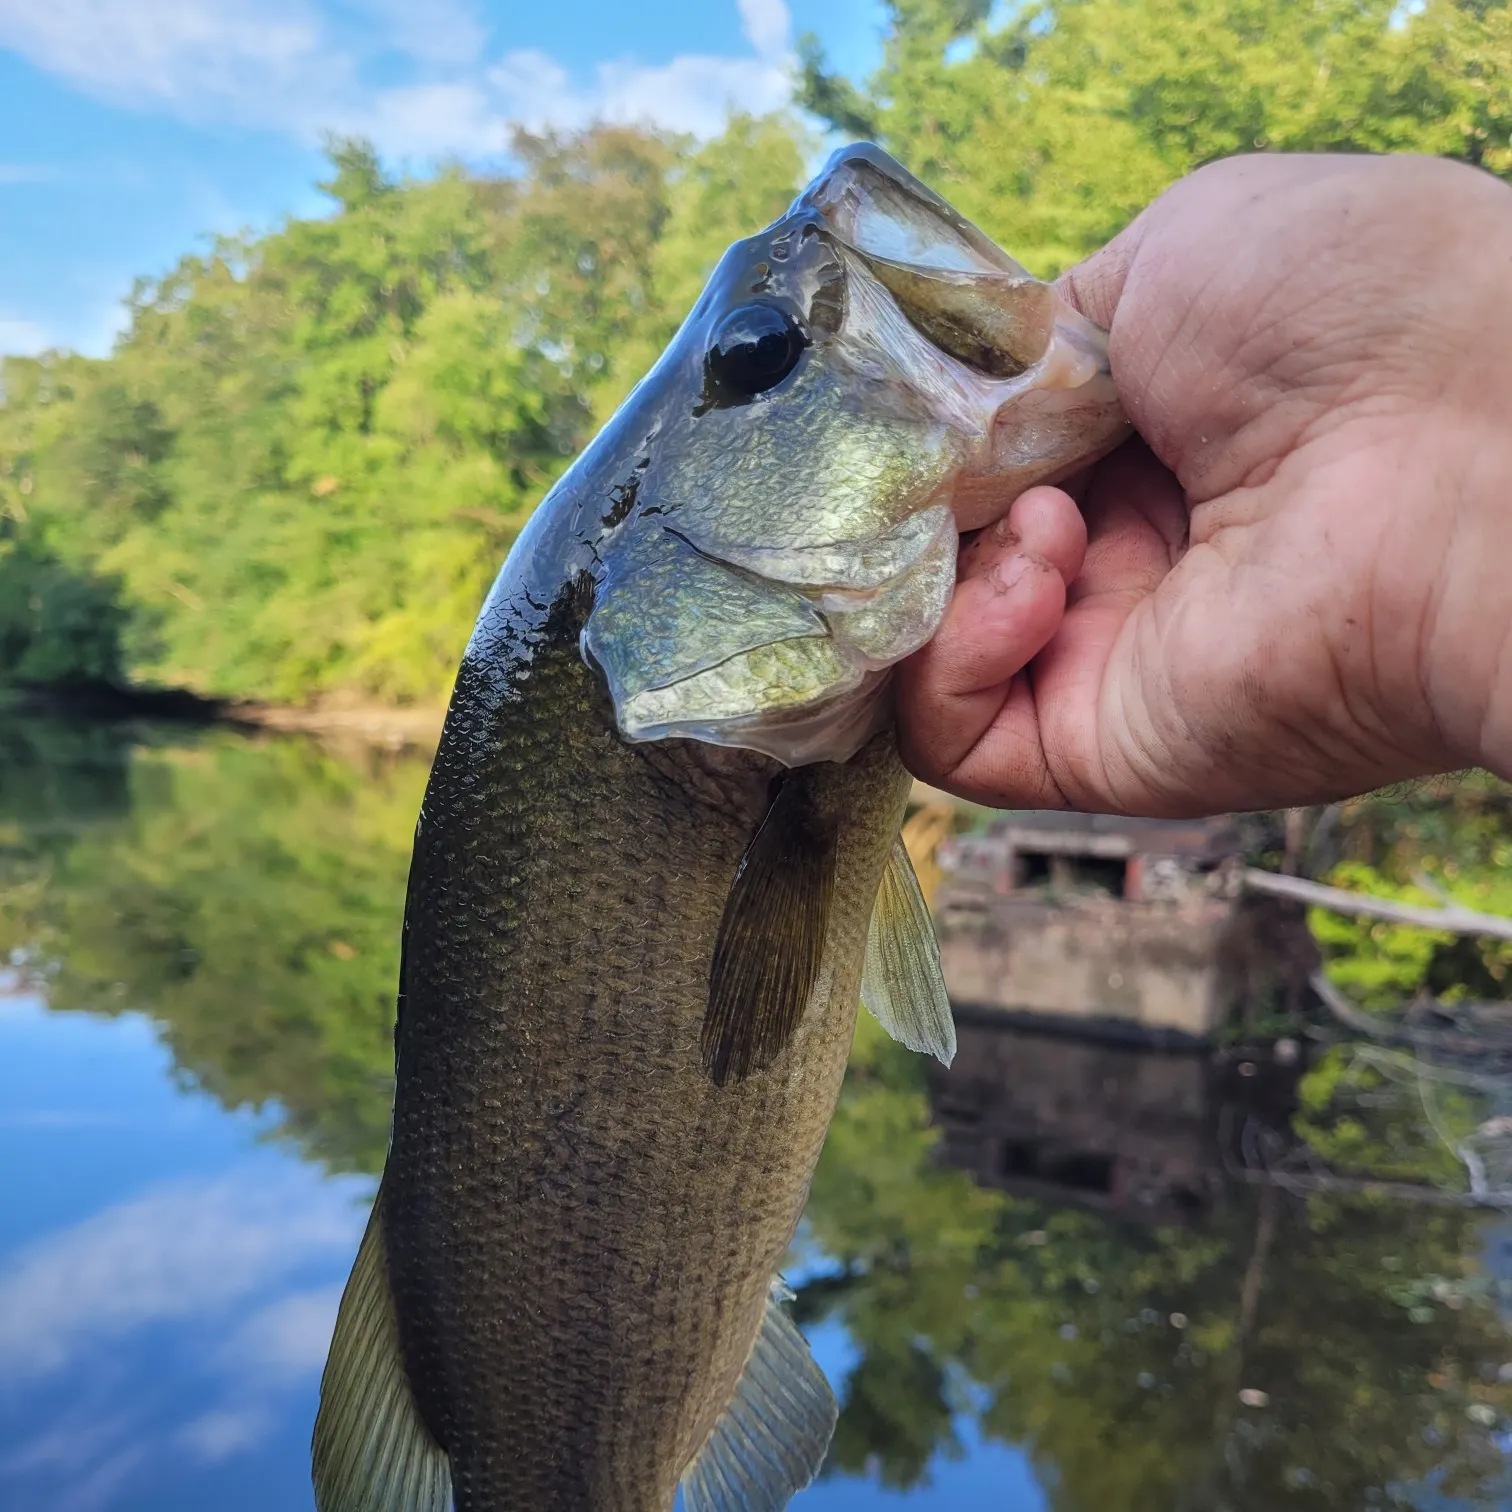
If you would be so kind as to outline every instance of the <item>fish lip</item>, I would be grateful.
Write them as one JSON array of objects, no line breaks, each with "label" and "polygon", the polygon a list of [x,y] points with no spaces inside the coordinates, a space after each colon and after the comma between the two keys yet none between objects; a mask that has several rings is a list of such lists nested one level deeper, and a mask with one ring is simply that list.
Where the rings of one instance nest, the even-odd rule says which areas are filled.
[{"label": "fish lip", "polygon": [[944,198],[873,141],[856,141],[836,149],[816,176],[795,199],[788,213],[818,215],[827,231],[845,241],[834,220],[845,187],[842,178],[845,168],[862,163],[928,210],[963,239],[989,268],[1020,276],[1029,276],[1024,268]]}]

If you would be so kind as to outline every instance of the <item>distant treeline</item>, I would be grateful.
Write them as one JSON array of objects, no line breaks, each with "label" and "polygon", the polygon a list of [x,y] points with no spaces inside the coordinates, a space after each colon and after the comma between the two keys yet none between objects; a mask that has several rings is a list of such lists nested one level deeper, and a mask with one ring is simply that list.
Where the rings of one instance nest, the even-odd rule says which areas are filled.
[{"label": "distant treeline", "polygon": [[[518,137],[506,172],[446,168],[427,180],[393,180],[363,143],[333,144],[329,218],[294,222],[262,238],[228,239],[133,290],[126,333],[104,361],[58,353],[3,362],[0,414],[0,678],[34,682],[147,682],[245,698],[438,702],[487,585],[528,512],[666,342],[726,244],[768,222],[789,200],[820,144],[796,117],[736,118],[722,137],[703,146],[646,131],[603,126],[571,137]],[[1011,8],[1007,21],[989,0],[892,0],[883,69],[862,89],[828,72],[816,45],[806,44],[799,104],[844,134],[878,138],[1037,271],[1054,274],[1108,238],[1168,183],[1201,162],[1248,150],[1410,150],[1457,157],[1512,177],[1512,14],[1504,0],[1069,0]]]}]

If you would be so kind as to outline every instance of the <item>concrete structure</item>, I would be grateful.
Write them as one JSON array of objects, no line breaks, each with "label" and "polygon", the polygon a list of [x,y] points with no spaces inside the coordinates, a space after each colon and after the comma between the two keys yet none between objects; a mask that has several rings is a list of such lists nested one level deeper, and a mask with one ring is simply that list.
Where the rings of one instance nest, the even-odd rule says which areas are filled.
[{"label": "concrete structure", "polygon": [[1053,812],[1007,814],[982,834],[955,837],[941,848],[940,864],[960,880],[983,885],[1000,896],[1047,889],[1060,896],[1084,893],[1116,897],[1132,902],[1170,902],[1216,890],[1231,897],[1237,889],[1224,867],[1242,856],[1247,838],[1237,820],[1230,818],[1193,821],[1153,820]]},{"label": "concrete structure", "polygon": [[1245,838],[1236,821],[1146,821],[1062,814],[1007,815],[983,835],[955,837],[939,849],[946,878],[935,901],[945,978],[954,1003],[964,1010],[1043,1018],[1148,1038],[1207,1041],[1232,1019],[1247,1022],[1269,1010],[1298,1005],[1315,955],[1298,910],[1259,899],[1240,901],[1239,877]]}]

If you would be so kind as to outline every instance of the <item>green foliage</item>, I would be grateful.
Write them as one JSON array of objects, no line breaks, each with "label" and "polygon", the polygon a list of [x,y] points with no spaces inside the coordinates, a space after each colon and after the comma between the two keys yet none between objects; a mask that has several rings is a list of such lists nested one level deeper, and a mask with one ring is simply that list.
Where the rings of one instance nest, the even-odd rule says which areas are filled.
[{"label": "green foliage", "polygon": [[1294,1126],[1320,1161],[1332,1172],[1433,1185],[1452,1191],[1466,1190],[1465,1170],[1457,1151],[1472,1135],[1487,1111],[1483,1102],[1448,1074],[1420,1065],[1405,1052],[1348,1044],[1330,1048],[1308,1069],[1299,1086],[1299,1112]]},{"label": "green foliage", "polygon": [[30,538],[8,541],[0,535],[0,681],[42,685],[117,684],[123,680],[121,637],[127,617],[115,598],[114,586],[67,566]]},{"label": "green foliage", "polygon": [[[328,218],[293,222],[258,240],[224,240],[133,292],[128,330],[106,362],[56,355],[0,368],[0,518],[26,534],[29,552],[98,594],[29,630],[61,644],[27,653],[36,669],[107,665],[80,623],[119,609],[114,667],[128,677],[224,696],[434,703],[443,698],[479,601],[520,525],[564,467],[656,358],[726,245],[766,224],[789,200],[815,144],[794,118],[733,118],[724,136],[703,146],[635,129],[602,126],[576,135],[519,136],[511,174],[490,177],[451,168],[428,180],[392,178],[366,143],[332,142]],[[1445,154],[1512,175],[1512,13],[1504,0],[1048,0],[1004,6],[977,0],[889,0],[883,67],[863,87],[827,72],[817,42],[804,39],[802,104],[848,134],[876,136],[1038,272],[1056,273],[1106,240],[1179,175],[1218,156],[1257,149],[1414,151]],[[0,579],[0,618],[13,638],[33,596],[18,566]]]},{"label": "green foliage", "polygon": [[[1364,1008],[1396,1009],[1424,983],[1436,951],[1452,943],[1455,937],[1450,933],[1313,908],[1309,913],[1309,924],[1324,953],[1328,977]],[[1327,877],[1330,884],[1421,907],[1437,906],[1434,897],[1419,886],[1390,884],[1376,870],[1360,862],[1344,862]]]},{"label": "green foliage", "polygon": [[181,1071],[230,1107],[279,1108],[281,1132],[336,1170],[378,1171],[386,1148],[392,1080],[392,1036],[399,930],[411,837],[426,773],[424,761],[371,755],[345,762],[299,740],[257,744],[219,734],[190,745],[127,752],[104,732],[11,721],[0,743],[0,958],[19,949],[48,979],[48,1000],[59,1010],[153,1013]]},{"label": "green foliage", "polygon": [[884,64],[862,92],[828,73],[813,42],[804,50],[804,104],[847,132],[872,124],[881,140],[1037,272],[1055,274],[1108,239],[1169,183],[1206,161],[1245,151],[1417,151],[1457,157],[1512,174],[1512,92],[1507,82],[1512,53],[1512,24],[1506,4],[1471,0],[1429,0],[1417,7],[1390,0],[1055,0],[998,8],[966,0],[891,0]]},{"label": "green foliage", "polygon": [[[1501,1461],[1494,1437],[1467,1408],[1497,1420],[1512,1404],[1494,1378],[1506,1345],[1494,1294],[1479,1269],[1479,1222],[1466,1212],[1402,1208],[1358,1196],[1296,1202],[1276,1190],[1235,1189],[1191,1228],[1151,1228],[978,1188],[939,1161],[921,1061],[887,1041],[863,1018],[850,1073],[812,1190],[803,1238],[833,1266],[799,1288],[799,1316],[844,1323],[860,1355],[841,1388],[842,1409],[827,1473],[864,1474],[899,1489],[927,1481],[933,1456],[953,1454],[963,1414],[986,1436],[1027,1449],[1056,1512],[1226,1507],[1235,1512],[1410,1505],[1402,1486],[1429,1474],[1474,1506],[1494,1506]],[[1410,1100],[1376,1114],[1376,1150],[1398,1157],[1393,1170],[1431,1179],[1453,1163]],[[1263,1411],[1244,1406],[1241,1390],[1267,1393]]]},{"label": "green foliage", "polygon": [[[1437,784],[1410,795],[1381,794],[1353,803],[1345,821],[1345,842],[1350,852],[1326,877],[1333,885],[1431,909],[1448,902],[1495,916],[1512,916],[1512,789],[1482,773],[1470,779]],[[1512,943],[1312,909],[1308,922],[1322,949],[1329,978],[1366,1009],[1388,1010],[1424,991],[1448,1003],[1464,998],[1501,999],[1512,995]]]},{"label": "green foliage", "polygon": [[606,127],[569,138],[521,138],[517,175],[490,179],[452,170],[426,181],[391,180],[365,143],[334,143],[326,191],[340,208],[326,220],[296,221],[257,241],[226,240],[134,291],[128,329],[110,360],[7,360],[0,414],[0,524],[26,540],[0,578],[0,677],[123,676],[207,693],[290,701],[319,697],[434,704],[442,699],[480,603],[520,525],[591,432],[655,356],[725,245],[780,212],[800,179],[801,137],[789,120],[739,118],[724,137],[694,152],[645,132]]}]

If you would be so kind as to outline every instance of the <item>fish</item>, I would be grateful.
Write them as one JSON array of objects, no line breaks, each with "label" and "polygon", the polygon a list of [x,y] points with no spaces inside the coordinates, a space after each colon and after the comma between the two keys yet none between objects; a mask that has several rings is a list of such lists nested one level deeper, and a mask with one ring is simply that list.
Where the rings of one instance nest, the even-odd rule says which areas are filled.
[{"label": "fish", "polygon": [[1068,477],[1126,436],[1102,332],[876,145],[840,149],[779,220],[730,248],[662,356],[542,502],[509,552],[466,645],[417,824],[402,929],[391,1140],[375,1203],[338,1311],[314,1429],[311,1462],[319,1512],[669,1512],[680,1487],[687,1512],[777,1512],[819,1472],[837,1416],[835,1397],[788,1313],[781,1271],[840,1090],[860,1002],[902,1043],[949,1062],[956,1040],[930,919],[899,834],[911,787],[892,732],[891,668],[929,639],[950,603],[961,535],[998,519],[1025,486]]}]

